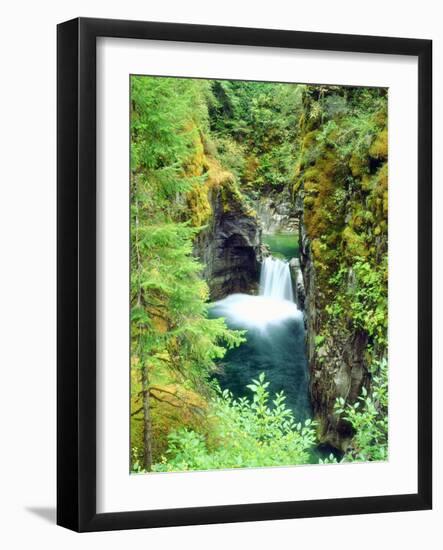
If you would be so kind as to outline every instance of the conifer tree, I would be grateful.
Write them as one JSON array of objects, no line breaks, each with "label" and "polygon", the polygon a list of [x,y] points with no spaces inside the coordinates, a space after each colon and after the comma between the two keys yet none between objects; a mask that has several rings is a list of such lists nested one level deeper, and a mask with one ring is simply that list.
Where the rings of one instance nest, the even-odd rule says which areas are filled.
[{"label": "conifer tree", "polygon": [[203,102],[200,110],[195,106],[203,91],[201,83],[195,81],[134,77],[132,82],[131,144],[132,148],[131,193],[131,333],[133,365],[141,371],[144,427],[143,432],[143,466],[148,472],[152,468],[151,376],[158,370],[167,369],[196,386],[200,380],[206,380],[214,365],[214,360],[223,356],[228,348],[239,344],[242,340],[241,333],[227,328],[223,319],[207,319],[208,287],[199,276],[202,267],[192,254],[193,242],[196,231],[183,216],[184,197],[197,178],[186,176],[184,165],[193,152],[195,125],[204,122],[205,110]]}]

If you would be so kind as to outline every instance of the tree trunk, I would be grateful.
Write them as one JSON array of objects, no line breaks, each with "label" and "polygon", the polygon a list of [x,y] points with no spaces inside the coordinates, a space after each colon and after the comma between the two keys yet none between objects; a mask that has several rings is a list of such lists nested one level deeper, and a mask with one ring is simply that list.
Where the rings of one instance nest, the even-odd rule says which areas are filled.
[{"label": "tree trunk", "polygon": [[144,428],[143,433],[143,443],[144,447],[143,462],[143,466],[146,471],[151,471],[152,467],[152,426],[150,406],[149,384],[148,367],[144,366],[142,369],[142,383],[143,405]]}]

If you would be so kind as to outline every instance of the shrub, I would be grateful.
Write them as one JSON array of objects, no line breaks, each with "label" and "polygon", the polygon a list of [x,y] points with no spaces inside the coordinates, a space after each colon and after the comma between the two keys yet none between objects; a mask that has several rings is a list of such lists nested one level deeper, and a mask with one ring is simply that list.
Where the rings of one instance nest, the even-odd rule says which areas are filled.
[{"label": "shrub", "polygon": [[374,363],[371,370],[372,380],[372,388],[369,393],[364,386],[357,401],[352,404],[345,402],[344,398],[337,399],[335,406],[335,413],[351,424],[355,432],[350,451],[344,456],[344,461],[376,461],[387,460],[388,456],[388,377],[387,360],[383,359]]},{"label": "shrub", "polygon": [[182,429],[172,432],[169,436],[169,447],[161,462],[153,466],[153,471],[173,471],[196,470],[306,464],[309,460],[311,450],[315,442],[315,434],[314,423],[309,419],[302,423],[295,420],[292,411],[286,407],[284,392],[277,393],[271,403],[268,389],[269,384],[263,372],[257,380],[253,380],[248,387],[252,392],[252,400],[245,397],[235,399],[229,390],[219,391],[212,404],[212,421],[214,426],[209,437],[188,429]]}]

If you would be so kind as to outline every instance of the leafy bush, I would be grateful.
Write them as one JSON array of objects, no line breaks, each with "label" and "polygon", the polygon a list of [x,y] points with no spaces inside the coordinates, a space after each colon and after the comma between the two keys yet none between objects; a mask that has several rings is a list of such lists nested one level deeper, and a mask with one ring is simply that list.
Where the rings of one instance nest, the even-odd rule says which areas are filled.
[{"label": "leafy bush", "polygon": [[257,380],[253,380],[248,387],[252,392],[252,400],[245,397],[236,400],[229,390],[219,391],[212,405],[212,421],[214,425],[209,437],[186,428],[178,430],[169,434],[169,447],[161,462],[153,466],[153,471],[171,471],[202,470],[226,468],[255,467],[304,464],[309,461],[309,453],[315,442],[315,434],[314,423],[308,419],[303,424],[295,421],[292,411],[286,407],[284,392],[277,393],[271,403],[268,389],[268,383],[263,372]]},{"label": "leafy bush", "polygon": [[385,359],[375,362],[371,370],[372,380],[372,388],[369,393],[364,386],[357,401],[353,404],[346,403],[343,397],[336,400],[335,413],[351,424],[355,432],[350,451],[344,457],[344,461],[376,461],[387,460],[388,456],[388,374],[387,361]]},{"label": "leafy bush", "polygon": [[335,288],[335,300],[325,306],[325,310],[335,321],[339,321],[346,314],[353,326],[366,332],[373,342],[385,349],[387,345],[387,325],[388,321],[387,310],[387,257],[383,258],[380,264],[374,266],[366,259],[357,257],[349,268],[341,267],[334,275],[330,277],[328,283]]},{"label": "leafy bush", "polygon": [[213,140],[217,150],[216,154],[222,165],[228,167],[235,175],[238,179],[242,176],[245,169],[245,152],[243,146],[228,136],[220,136]]},{"label": "leafy bush", "polygon": [[368,261],[358,260],[353,267],[356,279],[356,287],[352,293],[351,308],[354,322],[360,327],[364,329],[378,344],[387,345],[387,286],[383,276],[387,269],[374,268]]},{"label": "leafy bush", "polygon": [[319,460],[319,464],[338,464],[339,462],[339,460],[333,455],[335,454],[330,453],[329,456],[322,459],[321,457]]}]

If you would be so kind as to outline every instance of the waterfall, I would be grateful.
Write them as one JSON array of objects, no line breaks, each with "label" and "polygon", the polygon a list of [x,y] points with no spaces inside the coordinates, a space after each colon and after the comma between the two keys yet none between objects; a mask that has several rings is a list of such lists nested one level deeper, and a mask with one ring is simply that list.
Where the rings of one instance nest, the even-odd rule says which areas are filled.
[{"label": "waterfall", "polygon": [[261,270],[260,281],[260,295],[276,299],[292,301],[293,303],[294,299],[290,270],[288,262],[269,256],[264,259]]},{"label": "waterfall", "polygon": [[302,322],[303,317],[294,300],[290,270],[288,263],[277,258],[270,256],[265,258],[261,268],[260,285],[260,296],[241,294],[233,294],[211,305],[211,315],[225,318],[230,326],[237,328],[257,329],[263,333],[273,326],[295,321]]},{"label": "waterfall", "polygon": [[270,384],[269,389],[270,393],[284,391],[286,398],[285,404],[294,412],[295,417],[301,420],[312,417],[312,413],[309,400],[309,381],[305,345],[305,332],[303,314],[295,304],[289,262],[270,256],[263,259],[261,270],[259,295],[232,294],[210,305],[209,314],[210,318],[223,318],[229,328],[244,330],[246,341],[239,346],[229,350],[220,362],[220,370],[216,375],[221,387],[229,389],[236,398],[245,396],[247,386],[251,380],[257,378],[264,371]]},{"label": "waterfall", "polygon": [[311,417],[308,387],[309,381],[305,350],[305,334],[303,316],[293,299],[289,264],[273,257],[269,257],[264,260],[261,272],[260,295],[232,294],[210,305],[209,314],[211,318],[223,318],[230,329],[245,330],[246,341],[239,346],[228,351],[220,364],[220,372],[216,375],[221,387],[230,389],[237,398],[245,395],[245,389],[252,379],[258,378],[261,373],[265,372],[272,392],[285,391],[286,403],[293,411],[297,418],[302,419]]}]

